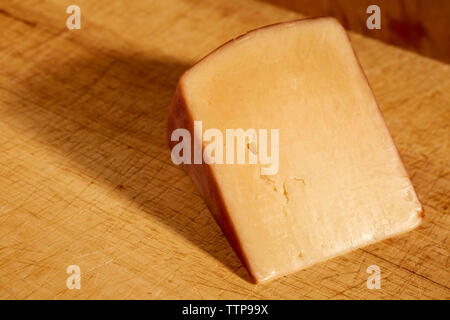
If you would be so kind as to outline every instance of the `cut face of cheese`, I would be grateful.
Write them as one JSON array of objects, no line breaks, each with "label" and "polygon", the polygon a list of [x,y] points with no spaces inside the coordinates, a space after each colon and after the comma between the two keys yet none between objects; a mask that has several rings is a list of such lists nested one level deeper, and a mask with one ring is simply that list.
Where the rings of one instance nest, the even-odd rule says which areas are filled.
[{"label": "cut face of cheese", "polygon": [[316,18],[278,24],[252,31],[227,43],[207,56],[186,72],[180,79],[169,113],[168,130],[169,143],[172,148],[178,143],[170,138],[172,133],[177,128],[186,128],[194,138],[194,121],[202,121],[202,130],[217,129],[225,135],[226,129],[268,129],[279,129],[279,169],[274,175],[262,175],[261,170],[266,164],[183,164],[223,231],[256,282],[277,278],[363,246],[406,232],[418,226],[422,219],[422,208],[398,154],[364,74],[352,49],[348,36],[340,24],[334,18]]}]

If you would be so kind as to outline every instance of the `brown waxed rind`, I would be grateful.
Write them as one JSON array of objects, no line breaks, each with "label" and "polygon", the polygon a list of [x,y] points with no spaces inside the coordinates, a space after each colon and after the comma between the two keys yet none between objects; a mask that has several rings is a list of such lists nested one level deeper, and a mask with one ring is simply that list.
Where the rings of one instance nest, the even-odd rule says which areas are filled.
[{"label": "brown waxed rind", "polygon": [[[204,163],[200,164],[183,164],[183,167],[194,182],[206,204],[231,245],[249,272],[252,279],[255,283],[264,282],[256,278],[246,256],[231,219],[216,179],[213,174],[209,165]],[[193,149],[193,136],[194,138],[193,123],[194,120],[189,112],[182,85],[182,76],[178,84],[172,101],[169,110],[167,133],[168,142],[171,149],[178,143],[171,140],[171,133],[178,128],[185,128],[191,133],[191,146]],[[300,19],[268,25],[257,29],[252,30],[223,44],[204,57],[191,67],[190,69],[194,67],[210,55],[234,41],[259,30],[282,24],[289,24],[297,22],[306,22],[310,20],[324,19],[332,19],[343,28],[353,52],[354,56],[375,101],[376,102],[372,89],[365,74],[358,58],[351,44],[350,38],[348,34],[336,18],[328,17],[316,17],[310,18]],[[392,137],[389,132],[390,138],[399,158],[406,176],[410,179],[404,166],[400,155],[397,148],[394,143]],[[376,103],[378,111],[386,128],[387,126],[378,103]],[[424,217],[423,205],[419,213],[420,218]],[[265,281],[274,280],[272,278]]]},{"label": "brown waxed rind", "polygon": [[[234,227],[224,201],[217,182],[209,165],[204,163],[200,164],[182,164],[184,169],[194,182],[206,204],[228,240],[228,241],[246,267],[253,281],[258,284],[258,280],[254,276],[252,270],[241,244]],[[193,119],[187,107],[187,104],[183,94],[181,80],[178,85],[169,109],[169,113],[167,131],[167,136],[170,150],[178,143],[175,141],[171,141],[171,135],[174,130],[180,128],[187,129],[191,135],[191,150],[193,150],[193,139],[194,135],[193,126]]]}]

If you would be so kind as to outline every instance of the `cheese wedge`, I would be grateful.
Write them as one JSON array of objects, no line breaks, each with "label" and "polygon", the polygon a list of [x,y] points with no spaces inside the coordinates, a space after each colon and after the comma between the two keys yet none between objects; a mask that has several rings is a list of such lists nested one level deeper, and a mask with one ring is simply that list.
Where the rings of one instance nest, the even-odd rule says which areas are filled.
[{"label": "cheese wedge", "polygon": [[256,282],[266,281],[294,272],[330,258],[413,229],[421,223],[423,210],[403,165],[363,72],[353,51],[347,33],[334,18],[314,18],[272,25],[249,32],[221,46],[184,73],[180,80],[169,111],[168,132],[169,145],[172,149],[179,141],[172,141],[174,129],[186,128],[193,138],[192,145],[199,144],[205,149],[207,143],[195,137],[194,121],[202,121],[202,132],[215,128],[224,134],[227,129],[279,129],[279,169],[272,175],[261,174],[265,164],[219,164],[189,164],[185,162],[184,166],[231,244]]}]

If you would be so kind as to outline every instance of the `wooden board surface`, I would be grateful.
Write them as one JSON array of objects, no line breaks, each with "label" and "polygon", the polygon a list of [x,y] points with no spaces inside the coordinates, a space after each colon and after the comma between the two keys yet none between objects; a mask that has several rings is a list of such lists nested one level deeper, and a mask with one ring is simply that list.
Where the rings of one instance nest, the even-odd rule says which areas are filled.
[{"label": "wooden board surface", "polygon": [[[260,2],[213,0],[193,2],[180,0],[162,1],[77,1],[82,13],[82,30],[66,30],[66,8],[73,1],[7,1],[0,5],[0,298],[55,299],[73,298],[232,299],[340,299],[361,298],[450,299],[449,248],[449,214],[450,66],[352,33],[352,41],[425,210],[425,221],[417,230],[328,261],[267,284],[254,285],[185,173],[171,162],[165,134],[168,106],[180,74],[202,56],[224,42],[246,31],[266,24],[298,18],[298,14]],[[81,290],[68,290],[66,267],[77,264],[81,270]],[[381,269],[381,290],[368,290],[366,268],[377,264]]]}]

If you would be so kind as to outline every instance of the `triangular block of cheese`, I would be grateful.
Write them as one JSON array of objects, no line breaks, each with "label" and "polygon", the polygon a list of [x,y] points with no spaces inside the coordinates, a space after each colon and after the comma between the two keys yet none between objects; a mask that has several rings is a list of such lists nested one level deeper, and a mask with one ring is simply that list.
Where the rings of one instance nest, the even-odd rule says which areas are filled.
[{"label": "triangular block of cheese", "polygon": [[[174,149],[181,141],[180,135],[174,134],[175,129],[187,129],[192,140],[190,156],[186,148],[180,155],[203,163],[196,164],[185,161],[184,165],[228,239],[246,266],[254,280],[259,282],[279,277],[358,248],[410,230],[419,225],[422,219],[422,209],[363,72],[354,53],[346,32],[336,20],[331,18],[316,18],[278,24],[258,29],[230,41],[207,56],[191,68],[181,77],[170,109],[168,125],[169,144]],[[242,128],[245,135],[245,163],[238,164],[238,138],[231,150],[236,152],[233,165],[226,161],[228,144],[226,130]],[[265,135],[260,129],[266,130],[267,146],[259,139]],[[256,164],[250,162],[250,152],[258,157]],[[264,161],[262,153],[265,149],[267,154]],[[219,144],[226,146],[221,152]]]}]

